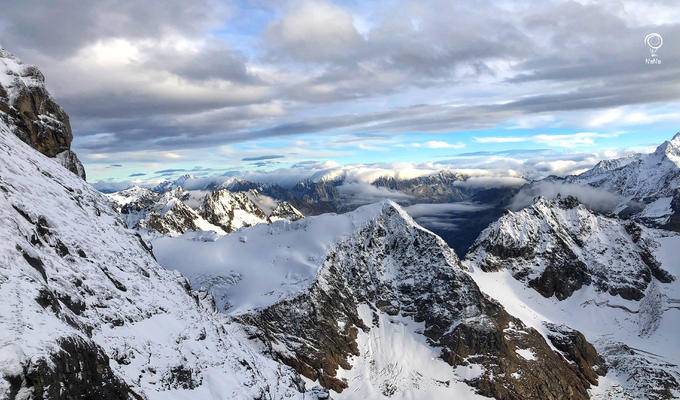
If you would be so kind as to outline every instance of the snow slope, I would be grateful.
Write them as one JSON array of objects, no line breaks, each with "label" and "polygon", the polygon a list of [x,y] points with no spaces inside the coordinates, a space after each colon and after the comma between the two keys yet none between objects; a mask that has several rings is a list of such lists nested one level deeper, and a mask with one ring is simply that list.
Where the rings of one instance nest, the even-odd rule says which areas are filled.
[{"label": "snow slope", "polygon": [[241,328],[211,308],[210,300],[191,291],[184,277],[159,266],[138,238],[124,227],[104,196],[53,160],[46,158],[19,140],[0,121],[0,264],[0,366],[4,379],[0,381],[0,398],[16,395],[55,397],[54,390],[82,398],[127,398],[135,393],[152,399],[197,398],[213,399],[272,398],[300,398],[296,376],[292,371],[259,354],[250,344]]},{"label": "snow slope", "polygon": [[296,222],[278,221],[268,225],[258,225],[231,235],[220,237],[198,233],[189,233],[176,237],[161,237],[152,241],[154,253],[160,264],[167,268],[176,269],[189,278],[195,288],[210,288],[218,303],[219,308],[227,309],[230,314],[238,314],[266,307],[304,291],[313,283],[325,257],[334,244],[347,237],[380,213],[382,208],[380,204],[364,206],[355,212],[341,215],[327,214]]}]

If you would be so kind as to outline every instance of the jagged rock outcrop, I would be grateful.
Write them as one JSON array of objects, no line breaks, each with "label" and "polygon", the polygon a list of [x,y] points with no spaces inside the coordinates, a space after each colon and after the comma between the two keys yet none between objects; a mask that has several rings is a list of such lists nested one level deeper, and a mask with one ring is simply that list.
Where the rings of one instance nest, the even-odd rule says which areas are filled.
[{"label": "jagged rock outcrop", "polygon": [[0,47],[0,118],[11,131],[26,143],[48,157],[57,158],[62,165],[85,180],[85,171],[77,156],[69,149],[73,138],[68,115],[52,98],[46,88],[44,76],[35,66],[25,65],[13,55]]},{"label": "jagged rock outcrop", "polygon": [[546,322],[544,324],[548,330],[548,338],[554,347],[561,351],[566,358],[577,366],[580,373],[593,385],[597,385],[599,376],[605,376],[607,371],[604,359],[598,353],[594,346],[588,342],[584,335],[580,332],[564,325],[559,325]]},{"label": "jagged rock outcrop", "polygon": [[226,232],[232,232],[240,228],[267,222],[267,215],[251,201],[246,192],[233,193],[225,189],[220,189],[210,193],[206,196],[201,207],[201,215],[209,222],[220,227]]},{"label": "jagged rock outcrop", "polygon": [[[383,317],[410,320],[422,325],[422,330],[412,335],[422,335],[430,347],[441,348],[440,358],[452,368],[477,365],[483,372],[460,380],[476,388],[477,393],[501,399],[586,399],[591,381],[551,349],[540,334],[506,312],[502,306],[486,297],[462,268],[457,257],[440,238],[421,228],[393,203],[385,203],[378,214],[344,240],[331,247],[324,260],[315,282],[300,294],[259,310],[237,315],[239,320],[254,327],[253,334],[269,347],[274,357],[291,366],[305,376],[337,392],[353,389],[349,382],[339,375],[341,370],[352,370],[352,360],[359,355],[358,337],[379,328]],[[384,395],[404,390],[397,382],[382,388]],[[423,385],[437,385],[435,381],[426,381]]]},{"label": "jagged rock outcrop", "polygon": [[293,206],[289,203],[284,201],[285,202],[279,202],[269,214],[267,218],[269,222],[273,222],[281,220],[295,221],[304,218],[304,215]]},{"label": "jagged rock outcrop", "polygon": [[[534,204],[516,212],[509,212],[483,232],[464,262],[482,289],[543,334],[578,370],[579,374],[591,382],[599,381],[599,387],[590,390],[594,399],[623,398],[672,399],[680,395],[680,353],[676,352],[677,306],[680,284],[677,279],[680,267],[677,250],[680,246],[680,236],[672,232],[645,227],[636,222],[598,214],[588,209],[572,197],[558,197],[553,200],[538,198]],[[599,378],[606,371],[605,379]]]},{"label": "jagged rock outcrop", "polygon": [[627,222],[597,214],[588,209],[573,197],[559,197],[554,200],[539,198],[533,205],[516,212],[510,211],[482,232],[467,258],[484,271],[510,270],[515,278],[524,282],[546,297],[555,296],[562,301],[583,287],[592,284],[597,290],[627,299],[640,300],[652,279],[667,283],[674,279],[668,272],[662,269],[652,253],[653,245],[648,239],[647,229],[631,221]]}]

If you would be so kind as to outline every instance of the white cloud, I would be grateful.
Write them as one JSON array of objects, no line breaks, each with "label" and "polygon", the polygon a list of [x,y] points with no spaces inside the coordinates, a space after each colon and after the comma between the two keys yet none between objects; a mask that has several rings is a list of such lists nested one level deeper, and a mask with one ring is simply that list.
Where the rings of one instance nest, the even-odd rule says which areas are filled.
[{"label": "white cloud", "polygon": [[[444,141],[430,140],[432,141],[428,141],[421,143],[411,143],[407,146],[418,148],[439,149],[461,149],[466,147],[465,143],[459,142],[455,143],[451,143]],[[401,147],[405,145],[399,145]]]},{"label": "white cloud", "polygon": [[513,199],[509,208],[516,210],[523,208],[533,203],[534,199],[539,196],[549,199],[552,199],[558,196],[573,196],[588,207],[595,210],[604,212],[611,211],[624,200],[620,196],[603,190],[588,186],[555,182],[542,181],[529,185],[521,190]]},{"label": "white cloud", "polygon": [[513,143],[526,142],[532,139],[529,137],[524,137],[502,136],[497,137],[475,137],[474,140],[479,143]]},{"label": "white cloud", "polygon": [[569,148],[581,146],[589,146],[595,144],[595,139],[602,138],[609,138],[619,136],[620,133],[577,132],[569,134],[542,134],[526,136],[514,136],[480,137],[475,137],[474,140],[479,143],[513,143],[530,142],[556,147]]},{"label": "white cloud", "polygon": [[[320,0],[306,0],[296,4],[284,17],[270,26],[265,35],[267,43],[278,55],[290,56],[301,60],[325,62],[341,60],[352,55],[363,40],[355,26],[352,15],[346,10],[331,3]],[[317,90],[332,90],[330,86],[325,89],[322,85],[317,87]]]}]

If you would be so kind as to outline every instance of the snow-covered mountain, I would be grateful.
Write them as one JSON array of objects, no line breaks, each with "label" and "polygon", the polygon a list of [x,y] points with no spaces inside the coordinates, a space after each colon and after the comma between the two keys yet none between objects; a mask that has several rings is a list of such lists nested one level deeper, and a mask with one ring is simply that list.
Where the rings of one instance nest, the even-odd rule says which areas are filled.
[{"label": "snow-covered mountain", "polygon": [[70,150],[72,134],[68,116],[64,111],[52,98],[46,88],[43,74],[34,66],[24,64],[9,52],[0,47],[0,120],[4,123],[4,127],[16,135],[22,140],[45,155],[56,159],[67,168],[84,179],[85,171],[76,154]]},{"label": "snow-covered mountain", "polygon": [[622,159],[602,161],[593,168],[579,175],[564,178],[563,182],[588,185],[621,195],[623,197],[618,211],[625,215],[632,215],[637,219],[646,223],[675,230],[680,230],[680,132],[671,139],[661,144],[653,153],[627,157]]},{"label": "snow-covered mountain", "polygon": [[114,399],[140,398],[161,399],[184,398],[301,398],[299,382],[292,370],[260,355],[250,344],[242,328],[214,310],[209,297],[192,292],[185,278],[158,265],[139,238],[125,228],[105,197],[81,179],[20,141],[4,123],[0,122],[0,241],[0,293],[4,299],[0,308],[0,389],[0,398],[91,398]]},{"label": "snow-covered mountain", "polygon": [[303,218],[302,214],[290,204],[276,201],[253,190],[246,192],[231,192],[226,189],[218,189],[214,191],[198,190],[184,190],[181,186],[170,185],[162,193],[139,187],[134,187],[107,195],[124,218],[128,227],[148,233],[175,236],[190,231],[208,231],[223,235],[244,227],[283,219],[292,220]]},{"label": "snow-covered mountain", "polygon": [[549,337],[562,325],[578,330],[594,343],[610,371],[592,393],[595,398],[632,398],[667,399],[680,397],[680,353],[678,349],[677,330],[680,326],[680,282],[680,236],[676,233],[644,227],[633,221],[627,221],[595,214],[572,197],[558,198],[550,201],[540,198],[531,206],[517,212],[509,212],[482,233],[464,261],[482,290],[496,299],[527,324]]},{"label": "snow-covered mountain", "polygon": [[[212,291],[226,312],[251,327],[250,331],[275,358],[294,368],[306,378],[333,390],[332,398],[438,398],[449,396],[464,398],[487,396],[528,399],[559,398],[566,392],[574,399],[588,398],[588,389],[605,370],[594,350],[577,366],[572,365],[539,334],[505,311],[501,305],[484,295],[463,268],[455,254],[442,239],[419,226],[395,203],[386,202],[363,207],[343,215],[327,214],[294,222],[283,221],[240,230],[238,234],[213,239],[190,234],[172,238],[159,238],[153,242],[154,253],[161,264],[188,274],[194,285]],[[572,348],[576,343],[565,339],[565,346]],[[583,337],[573,332],[589,348]]]}]

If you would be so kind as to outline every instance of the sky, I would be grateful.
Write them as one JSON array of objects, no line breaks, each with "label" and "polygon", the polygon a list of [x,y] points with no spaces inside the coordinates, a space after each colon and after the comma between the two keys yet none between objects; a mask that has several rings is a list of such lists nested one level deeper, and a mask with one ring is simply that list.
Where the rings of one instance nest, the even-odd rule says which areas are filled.
[{"label": "sky", "polygon": [[[680,129],[680,5],[675,1],[620,0],[602,1],[407,1],[335,1],[319,0],[267,1],[160,0],[138,1],[0,0],[0,45],[43,71],[50,91],[69,114],[74,134],[73,148],[85,164],[89,181],[112,184],[149,183],[189,173],[198,176],[243,174],[271,179],[290,179],[332,169],[357,169],[356,176],[374,176],[376,170],[408,175],[445,168],[492,171],[494,175],[530,177],[581,172],[600,160],[653,149]],[[644,38],[651,32],[664,37],[654,65],[645,61],[652,56]]]}]

